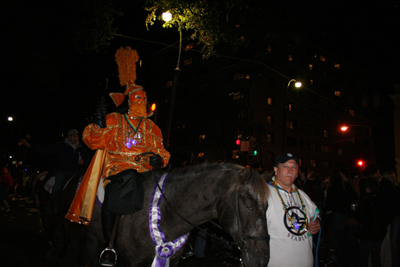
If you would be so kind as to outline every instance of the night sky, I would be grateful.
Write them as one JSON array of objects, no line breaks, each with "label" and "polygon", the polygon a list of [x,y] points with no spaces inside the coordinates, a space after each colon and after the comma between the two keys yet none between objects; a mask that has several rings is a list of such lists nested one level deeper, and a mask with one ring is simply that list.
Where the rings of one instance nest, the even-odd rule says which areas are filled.
[{"label": "night sky", "polygon": [[[2,135],[1,148],[15,146],[17,141],[29,133],[34,141],[43,143],[61,140],[60,133],[74,127],[81,131],[88,123],[100,96],[108,92],[122,90],[118,83],[117,70],[114,55],[117,48],[129,45],[137,50],[146,68],[146,58],[151,57],[166,46],[143,41],[117,37],[110,41],[110,45],[99,52],[77,51],[72,39],[74,30],[78,27],[83,16],[74,5],[88,1],[16,1],[2,2],[1,28],[2,37],[1,46],[1,90],[0,107]],[[296,1],[296,6],[288,1],[287,18],[280,20],[282,27],[299,27],[299,38],[310,38],[319,42],[352,61],[361,63],[370,73],[364,79],[371,79],[371,83],[384,83],[386,88],[395,82],[399,74],[399,55],[400,15],[398,1],[363,1],[358,5],[344,1],[334,1],[330,3],[320,3],[326,1]],[[143,9],[144,1],[121,1],[113,1],[120,8],[124,15],[116,19],[114,24],[119,34],[150,41],[170,44],[178,40],[177,29],[163,29],[160,23],[150,27],[150,32],[145,27],[146,13]],[[139,68],[137,83],[146,87],[146,81],[141,78]],[[8,115],[15,118],[12,123],[7,121]],[[106,81],[107,77],[109,82],[106,91]]]}]

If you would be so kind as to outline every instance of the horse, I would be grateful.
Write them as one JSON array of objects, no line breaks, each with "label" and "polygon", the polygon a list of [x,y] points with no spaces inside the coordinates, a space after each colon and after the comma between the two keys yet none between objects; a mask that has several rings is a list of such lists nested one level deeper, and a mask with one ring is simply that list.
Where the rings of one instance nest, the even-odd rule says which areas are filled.
[{"label": "horse", "polygon": [[[167,241],[175,240],[189,232],[199,225],[211,219],[217,219],[223,229],[229,233],[241,251],[244,265],[250,267],[267,266],[269,259],[269,237],[266,218],[268,187],[263,177],[249,168],[230,163],[205,163],[172,170],[168,175],[165,182],[163,196],[159,209],[161,218],[159,225]],[[149,225],[149,218],[150,204],[157,186],[157,181],[160,173],[154,171],[144,181],[144,208],[134,214],[121,216],[117,225],[117,234],[116,240],[119,258],[123,258],[123,265],[131,267],[151,266],[156,254],[155,244],[153,242]],[[100,208],[95,206],[92,221],[88,227],[93,228],[92,233],[99,235],[99,220]],[[177,267],[181,256],[184,251],[183,245],[173,255],[170,259],[170,267]]]}]

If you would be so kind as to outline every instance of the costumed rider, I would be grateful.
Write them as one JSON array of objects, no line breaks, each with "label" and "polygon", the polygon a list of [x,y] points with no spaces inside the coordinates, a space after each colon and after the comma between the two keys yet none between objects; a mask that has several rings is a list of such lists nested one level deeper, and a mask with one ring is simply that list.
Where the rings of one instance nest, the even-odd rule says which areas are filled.
[{"label": "costumed rider", "polygon": [[[136,76],[136,68],[135,64],[139,58],[136,50],[121,47],[116,53],[116,59],[119,69],[119,77],[121,86],[126,86],[125,93],[114,93],[110,94],[117,107],[117,112],[106,115],[107,111],[104,104],[100,104],[96,110],[93,123],[86,127],[83,134],[83,140],[90,149],[107,150],[103,168],[103,186],[105,190],[104,201],[102,205],[102,220],[103,232],[107,245],[110,240],[117,215],[131,214],[141,209],[143,204],[143,180],[147,172],[155,168],[165,167],[168,163],[171,154],[164,148],[161,130],[148,118],[146,93],[142,87],[135,84]],[[99,263],[114,262],[114,255],[107,255],[103,253]],[[138,162],[134,158],[143,152],[154,152],[155,155],[148,157],[142,156]]]}]

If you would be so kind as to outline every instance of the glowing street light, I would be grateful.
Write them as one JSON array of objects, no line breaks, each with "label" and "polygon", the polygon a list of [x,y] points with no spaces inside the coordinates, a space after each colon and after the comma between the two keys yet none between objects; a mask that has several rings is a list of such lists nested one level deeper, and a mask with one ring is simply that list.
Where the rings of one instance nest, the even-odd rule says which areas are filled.
[{"label": "glowing street light", "polygon": [[167,12],[163,12],[162,15],[163,22],[164,21],[169,22],[172,18],[172,14],[168,11]]},{"label": "glowing street light", "polygon": [[13,117],[9,116],[8,119],[8,121],[13,121]]}]

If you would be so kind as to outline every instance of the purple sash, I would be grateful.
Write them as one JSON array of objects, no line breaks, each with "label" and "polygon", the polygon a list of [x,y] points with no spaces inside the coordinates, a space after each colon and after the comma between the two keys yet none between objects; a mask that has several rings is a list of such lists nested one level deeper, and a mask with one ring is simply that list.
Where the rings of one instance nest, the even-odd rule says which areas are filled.
[{"label": "purple sash", "polygon": [[[186,234],[173,241],[166,242],[164,234],[160,226],[161,217],[160,208],[159,208],[162,198],[162,194],[168,175],[169,174],[164,174],[159,178],[158,185],[155,185],[150,205],[149,214],[149,223],[150,233],[155,246],[156,254],[151,267],[169,267],[169,258],[178,250],[184,245],[188,238],[189,233]],[[160,191],[159,186],[162,190],[162,192]]]}]

